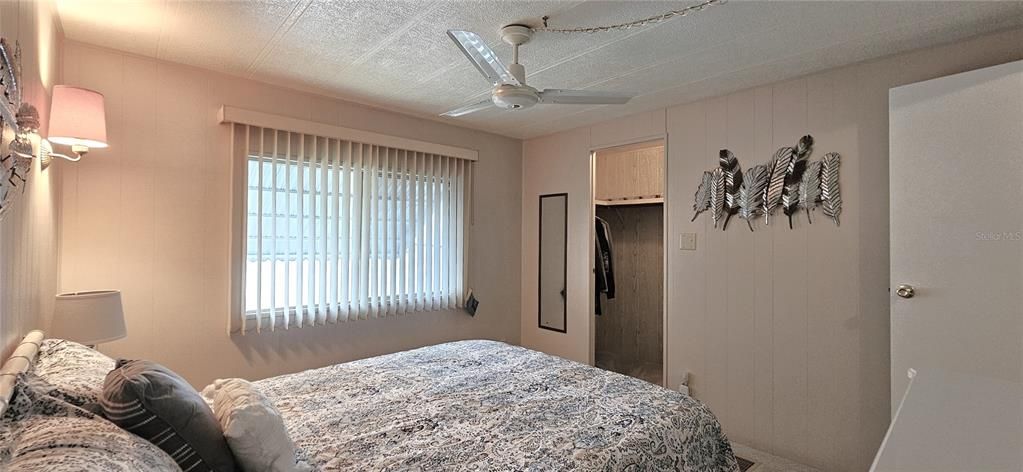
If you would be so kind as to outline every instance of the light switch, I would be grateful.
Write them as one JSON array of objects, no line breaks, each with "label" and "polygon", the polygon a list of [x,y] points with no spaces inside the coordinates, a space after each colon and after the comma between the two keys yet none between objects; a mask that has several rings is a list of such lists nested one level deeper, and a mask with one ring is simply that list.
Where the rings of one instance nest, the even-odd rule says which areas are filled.
[{"label": "light switch", "polygon": [[680,239],[679,250],[696,250],[696,233],[680,233]]}]

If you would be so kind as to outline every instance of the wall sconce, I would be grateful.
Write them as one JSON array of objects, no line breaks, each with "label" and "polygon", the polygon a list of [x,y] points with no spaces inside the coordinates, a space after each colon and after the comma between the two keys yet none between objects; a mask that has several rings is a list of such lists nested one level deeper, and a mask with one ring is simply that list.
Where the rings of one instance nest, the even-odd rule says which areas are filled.
[{"label": "wall sconce", "polygon": [[[50,142],[40,138],[38,156],[33,152],[32,135],[38,136],[40,121],[38,110],[29,103],[23,103],[19,84],[21,79],[20,46],[16,41],[13,46],[0,36],[0,221],[6,215],[17,195],[22,194],[29,182],[32,166],[32,159],[39,157],[42,170],[46,168],[55,156],[76,162],[92,148],[107,148],[106,137],[104,98],[102,94],[88,89],[68,86],[54,86],[52,93],[49,134],[53,142],[70,146],[75,157],[53,153]],[[13,137],[8,141],[7,128],[13,129]]]},{"label": "wall sconce", "polygon": [[50,155],[76,162],[92,148],[108,148],[106,140],[104,97],[101,93],[87,89],[63,85],[58,85],[53,87],[48,140],[54,143],[70,146],[75,157],[54,153]]},{"label": "wall sconce", "polygon": [[[104,96],[98,92],[82,88],[59,85],[54,87],[52,95],[49,139],[40,139],[39,152],[37,157],[33,152],[30,136],[38,133],[40,121],[37,109],[29,103],[22,103],[16,115],[16,135],[10,146],[11,152],[20,157],[28,159],[40,157],[42,169],[48,167],[54,156],[76,162],[92,148],[107,148],[106,138]],[[50,141],[70,146],[75,157],[53,152]]]}]

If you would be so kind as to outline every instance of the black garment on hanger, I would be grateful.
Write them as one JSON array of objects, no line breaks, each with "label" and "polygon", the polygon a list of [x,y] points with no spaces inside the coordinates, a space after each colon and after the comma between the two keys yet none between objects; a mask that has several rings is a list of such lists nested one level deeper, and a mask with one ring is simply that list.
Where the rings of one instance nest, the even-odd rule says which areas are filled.
[{"label": "black garment on hanger", "polygon": [[609,300],[615,298],[615,288],[613,247],[610,228],[606,221],[596,216],[595,223],[595,273],[596,277],[595,290],[595,314],[602,315],[600,294],[604,292]]}]

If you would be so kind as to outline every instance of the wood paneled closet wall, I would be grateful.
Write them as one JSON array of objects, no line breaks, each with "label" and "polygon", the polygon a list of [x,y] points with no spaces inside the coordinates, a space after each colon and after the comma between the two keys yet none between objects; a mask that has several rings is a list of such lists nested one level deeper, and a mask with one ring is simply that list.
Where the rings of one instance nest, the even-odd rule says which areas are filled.
[{"label": "wood paneled closet wall", "polygon": [[613,247],[615,286],[615,298],[600,297],[601,314],[596,319],[594,350],[597,366],[662,385],[663,334],[664,254],[663,246],[664,230],[663,200],[664,194],[664,146],[660,141],[596,152],[595,161],[595,215],[606,222],[610,230]]}]

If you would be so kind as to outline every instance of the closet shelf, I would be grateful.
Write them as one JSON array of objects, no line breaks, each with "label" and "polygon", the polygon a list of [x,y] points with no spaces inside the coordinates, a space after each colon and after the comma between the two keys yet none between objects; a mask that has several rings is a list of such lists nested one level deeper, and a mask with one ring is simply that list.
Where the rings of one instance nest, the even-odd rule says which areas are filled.
[{"label": "closet shelf", "polygon": [[638,198],[632,199],[610,200],[600,200],[598,199],[594,200],[594,204],[600,206],[616,206],[637,205],[660,204],[664,203],[664,197],[655,197],[653,198]]}]

